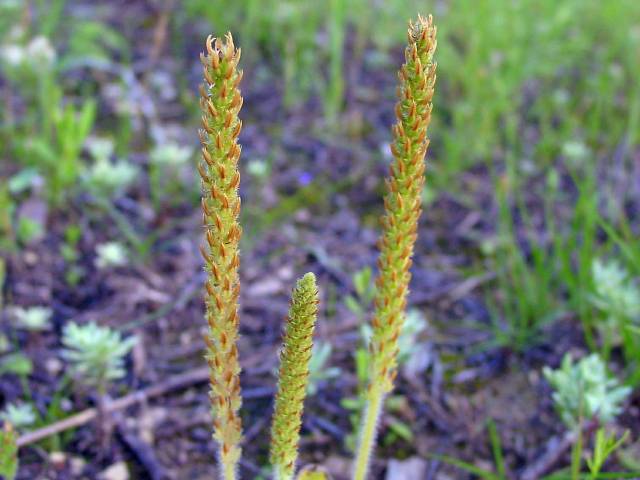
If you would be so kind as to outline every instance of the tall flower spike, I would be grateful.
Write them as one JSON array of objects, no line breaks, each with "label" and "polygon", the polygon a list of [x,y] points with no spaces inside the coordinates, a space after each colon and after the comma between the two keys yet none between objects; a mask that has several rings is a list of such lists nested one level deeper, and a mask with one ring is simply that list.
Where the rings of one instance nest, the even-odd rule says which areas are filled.
[{"label": "tall flower spike", "polygon": [[421,210],[421,194],[423,189],[425,164],[424,159],[428,146],[427,129],[431,120],[432,100],[436,78],[436,64],[433,60],[436,44],[436,28],[430,15],[427,19],[419,16],[416,22],[409,22],[408,45],[405,50],[405,62],[399,72],[398,101],[395,108],[397,121],[392,130],[393,136],[391,147],[394,159],[390,167],[384,200],[385,213],[382,219],[382,234],[379,242],[380,256],[378,262],[379,273],[376,282],[375,312],[372,320],[373,334],[371,342],[370,382],[367,393],[367,404],[361,429],[354,473],[355,480],[362,480],[366,478],[370,457],[376,437],[376,430],[385,395],[392,390],[397,368],[398,340],[403,324],[410,277],[411,259],[417,234],[417,225]]},{"label": "tall flower spike", "polygon": [[238,116],[242,103],[242,96],[238,88],[243,72],[237,68],[240,57],[240,49],[235,48],[231,34],[227,33],[225,40],[209,37],[206,42],[207,55],[201,54],[205,83],[200,87],[202,118],[202,128],[200,132],[202,147],[202,159],[198,169],[201,175],[203,220],[206,234],[206,246],[202,249],[207,277],[205,285],[206,318],[209,330],[206,335],[207,353],[206,357],[210,368],[210,399],[212,404],[214,436],[218,444],[221,478],[227,480],[235,479],[237,467],[241,454],[240,444],[242,433],[242,428],[239,410],[241,406],[240,373],[237,345],[239,318],[238,314],[239,280],[239,244],[241,229],[238,220],[240,210],[238,162],[241,148],[236,142],[242,126]]},{"label": "tall flower spike", "polygon": [[283,348],[280,357],[279,379],[272,422],[270,459],[274,469],[274,479],[279,480],[292,480],[294,475],[303,408],[303,404],[307,388],[312,347],[312,339],[318,308],[318,291],[314,274],[307,272],[297,283],[292,293],[292,298],[284,334]]}]

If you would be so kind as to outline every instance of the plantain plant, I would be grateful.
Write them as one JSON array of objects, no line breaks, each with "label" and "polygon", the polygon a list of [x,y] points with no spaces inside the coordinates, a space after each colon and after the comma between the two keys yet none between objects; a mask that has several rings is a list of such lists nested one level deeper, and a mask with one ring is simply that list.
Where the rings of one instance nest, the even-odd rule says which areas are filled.
[{"label": "plantain plant", "polygon": [[238,301],[240,286],[238,271],[239,265],[239,244],[241,229],[238,220],[240,209],[238,162],[241,148],[236,141],[241,129],[241,122],[238,116],[243,100],[238,88],[243,72],[237,68],[241,51],[235,48],[231,34],[227,34],[226,40],[208,38],[206,43],[207,55],[201,55],[204,71],[205,84],[200,87],[200,104],[203,114],[200,134],[203,161],[198,165],[201,178],[203,219],[206,235],[206,247],[202,249],[207,275],[205,284],[206,296],[206,317],[209,329],[205,338],[207,345],[207,359],[210,370],[210,397],[213,413],[214,437],[218,443],[221,478],[229,480],[236,478],[237,465],[241,455],[242,426],[239,411],[242,402],[239,377],[240,373],[237,345],[239,319],[238,314]]},{"label": "plantain plant", "polygon": [[[242,124],[238,116],[243,102],[239,87],[243,72],[238,68],[241,51],[236,48],[229,32],[224,39],[209,37],[206,42],[206,53],[201,55],[205,81],[200,89],[202,161],[198,165],[201,181],[203,219],[206,241],[202,251],[207,275],[205,285],[207,362],[210,370],[210,398],[212,406],[214,438],[218,447],[220,479],[236,480],[242,440],[240,366],[237,347],[239,320],[239,242],[242,230],[238,220],[241,202],[238,192],[240,177],[238,166],[241,150],[238,139]],[[428,145],[427,130],[430,121],[436,69],[433,57],[436,46],[436,30],[432,19],[419,16],[417,22],[410,22],[404,64],[399,73],[400,84],[392,146],[394,158],[386,184],[385,209],[376,284],[375,305],[370,346],[370,361],[367,401],[354,470],[354,479],[365,479],[385,396],[392,390],[397,368],[398,340],[404,321],[410,275],[409,271],[421,208],[425,166],[424,159]],[[271,430],[270,458],[276,480],[294,480],[303,407],[308,384],[313,332],[318,308],[318,292],[314,274],[308,273],[300,279],[293,290],[280,358],[279,379]],[[327,478],[323,471],[302,469],[297,478]]]},{"label": "plantain plant", "polygon": [[280,358],[279,381],[272,424],[271,461],[274,468],[274,478],[278,480],[292,480],[294,475],[304,399],[309,381],[309,367],[313,344],[312,337],[317,314],[318,294],[315,277],[312,273],[308,273],[298,281],[293,294],[284,336],[284,345]]},{"label": "plantain plant", "polygon": [[[201,86],[202,129],[200,133],[203,161],[198,165],[201,178],[203,219],[206,235],[206,246],[202,249],[207,275],[205,286],[206,296],[206,317],[209,329],[206,336],[207,358],[210,370],[210,397],[213,411],[214,435],[219,447],[220,477],[226,480],[235,479],[241,454],[242,425],[239,410],[242,402],[239,377],[240,373],[237,344],[239,319],[238,310],[239,284],[239,244],[241,229],[238,220],[240,209],[238,162],[241,150],[237,140],[242,125],[238,115],[243,101],[238,87],[243,73],[237,68],[241,50],[235,48],[231,34],[227,34],[224,40],[209,37],[206,44],[208,54],[200,56],[204,67],[205,84]],[[293,292],[281,359],[280,379],[273,421],[271,458],[278,479],[292,479],[294,473],[303,403],[308,381],[308,371],[318,299],[315,277],[310,273],[301,278]]]},{"label": "plantain plant", "polygon": [[382,233],[379,243],[380,252],[372,324],[373,332],[370,344],[370,368],[365,410],[361,427],[354,471],[354,479],[362,480],[366,477],[385,396],[392,390],[397,368],[398,341],[404,321],[410,277],[411,260],[417,235],[417,225],[421,210],[421,194],[424,183],[425,157],[428,146],[427,129],[430,122],[436,74],[436,64],[433,59],[436,46],[436,28],[430,15],[427,19],[419,16],[416,22],[410,22],[408,32],[408,45],[405,50],[405,62],[399,73],[398,101],[396,107],[397,122],[393,128],[393,140],[391,146],[394,159],[390,168],[384,200],[385,213],[382,219]]}]

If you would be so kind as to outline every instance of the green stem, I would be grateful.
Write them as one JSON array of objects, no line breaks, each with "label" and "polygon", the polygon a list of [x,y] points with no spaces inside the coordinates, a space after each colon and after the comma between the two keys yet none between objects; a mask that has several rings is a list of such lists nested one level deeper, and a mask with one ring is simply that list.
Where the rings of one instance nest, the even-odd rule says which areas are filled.
[{"label": "green stem", "polygon": [[234,461],[226,459],[224,456],[221,460],[222,467],[221,476],[221,480],[236,480],[237,476],[236,473],[236,464]]},{"label": "green stem", "polygon": [[355,480],[365,480],[367,474],[377,435],[377,428],[382,410],[383,402],[385,396],[381,388],[377,388],[372,384],[367,394],[367,403],[359,437],[358,447],[353,478]]},{"label": "green stem", "polygon": [[274,480],[293,480],[293,476],[294,475],[289,472],[290,469],[285,468],[285,466],[281,465],[275,465],[274,472]]}]

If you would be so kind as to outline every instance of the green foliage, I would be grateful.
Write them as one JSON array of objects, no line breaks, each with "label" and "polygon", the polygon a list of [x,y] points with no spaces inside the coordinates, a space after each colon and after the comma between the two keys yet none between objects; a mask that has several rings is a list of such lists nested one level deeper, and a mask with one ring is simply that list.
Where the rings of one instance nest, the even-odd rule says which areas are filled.
[{"label": "green foliage", "polygon": [[308,395],[314,395],[318,390],[320,384],[332,379],[339,377],[342,370],[338,367],[330,367],[328,364],[332,351],[332,345],[328,342],[319,341],[314,343],[312,350],[311,358],[309,362],[309,376],[307,390]]},{"label": "green foliage", "polygon": [[[45,181],[45,192],[52,205],[60,206],[71,190],[75,187],[81,172],[80,154],[85,141],[93,127],[96,115],[96,103],[92,98],[74,102],[65,99],[57,68],[58,55],[51,42],[49,34],[30,36],[19,27],[2,40],[6,41],[0,60],[12,89],[22,97],[27,109],[19,119],[13,118],[13,112],[9,109],[4,112],[0,133],[6,140],[1,149],[41,173]],[[57,7],[49,6],[49,11],[42,21],[42,30],[49,31],[48,24],[56,16],[53,12]],[[60,6],[65,2],[53,2]]]},{"label": "green foliage", "polygon": [[8,250],[14,248],[15,242],[15,234],[12,222],[12,218],[15,210],[15,205],[11,197],[8,185],[4,181],[0,180],[0,248]]},{"label": "green foliage", "polygon": [[348,295],[345,298],[345,304],[351,311],[362,319],[368,310],[375,296],[375,285],[373,279],[373,274],[370,267],[366,267],[356,272],[352,276],[352,280],[356,296]]},{"label": "green foliage", "polygon": [[587,464],[590,474],[590,480],[596,480],[605,463],[612,453],[619,449],[629,436],[629,432],[627,430],[618,440],[615,434],[608,434],[605,429],[602,427],[597,430],[595,437],[595,444],[592,455],[587,460]]},{"label": "green foliage", "polygon": [[[584,453],[581,433],[578,434],[578,439],[574,444],[572,456],[572,471],[568,473],[564,470],[544,476],[540,480],[577,480],[581,479],[588,480],[606,479],[617,480],[627,478],[634,478],[634,473],[617,472],[608,474],[601,473],[602,467],[611,454],[620,448],[628,436],[628,431],[617,441],[615,435],[608,435],[602,426],[596,431],[594,449],[591,456],[586,459],[590,472],[586,474],[580,473],[580,462],[575,462],[576,459],[581,459]],[[471,463],[446,455],[431,454],[430,456],[474,475],[484,480],[506,480],[510,478],[504,460],[504,455],[498,433],[494,421],[488,420],[487,426],[495,467],[495,471],[488,470],[477,466]]]},{"label": "green foliage", "polygon": [[24,377],[30,375],[33,369],[33,363],[27,356],[21,353],[15,353],[4,356],[0,360],[0,374],[13,374]]},{"label": "green foliage", "polygon": [[450,464],[470,473],[484,480],[507,480],[507,470],[504,461],[504,456],[499,435],[494,421],[490,419],[487,422],[487,429],[495,466],[495,472],[478,467],[475,465],[456,458],[444,455],[432,454],[431,456],[446,463]]},{"label": "green foliage", "polygon": [[605,423],[611,422],[622,410],[621,404],[631,392],[631,388],[619,384],[618,380],[610,375],[605,364],[598,354],[592,354],[580,360],[574,364],[570,355],[566,354],[559,369],[555,370],[545,367],[543,371],[545,377],[554,388],[553,399],[556,407],[563,421],[569,428],[576,428],[585,419],[597,418],[600,422]]},{"label": "green foliage", "polygon": [[105,394],[110,382],[124,377],[126,372],[124,368],[124,358],[136,343],[136,337],[122,338],[121,334],[108,327],[101,327],[94,323],[81,325],[71,322],[65,326],[62,341],[65,347],[62,353],[63,358],[69,362],[72,373],[78,381],[87,386],[96,387],[100,394]]},{"label": "green foliage", "polygon": [[32,165],[40,171],[46,179],[47,197],[54,206],[59,206],[71,189],[75,187],[82,171],[80,155],[84,143],[92,129],[96,115],[96,103],[92,100],[84,100],[77,110],[71,103],[62,104],[62,92],[51,75],[40,79],[40,89],[39,104],[35,129],[39,130],[39,135],[27,136],[21,141],[18,135],[15,146],[16,152],[24,158],[28,165]]},{"label": "green foliage", "polygon": [[18,468],[18,460],[17,453],[18,453],[16,432],[12,428],[10,424],[5,424],[3,429],[0,429],[0,478],[7,480],[13,480],[17,474]]},{"label": "green foliage", "polygon": [[44,226],[39,222],[26,217],[21,217],[18,222],[16,233],[16,238],[19,244],[23,245],[27,245],[37,240],[40,240],[44,235]]},{"label": "green foliage", "polygon": [[80,260],[79,243],[82,233],[81,229],[76,225],[70,225],[65,229],[64,236],[64,242],[60,247],[60,254],[65,261],[65,279],[68,285],[73,287],[77,285],[84,275],[85,272],[79,261]]}]

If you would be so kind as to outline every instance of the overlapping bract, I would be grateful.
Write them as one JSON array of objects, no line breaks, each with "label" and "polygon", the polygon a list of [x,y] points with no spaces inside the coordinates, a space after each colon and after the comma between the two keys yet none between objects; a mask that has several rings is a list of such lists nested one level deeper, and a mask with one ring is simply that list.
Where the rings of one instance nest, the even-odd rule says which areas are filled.
[{"label": "overlapping bract", "polygon": [[206,316],[209,328],[206,339],[208,349],[207,358],[210,369],[211,399],[214,418],[214,436],[220,446],[220,459],[224,470],[223,479],[232,476],[241,455],[240,443],[242,432],[241,419],[238,412],[241,406],[240,373],[237,345],[239,317],[238,312],[238,301],[240,286],[238,271],[239,265],[239,244],[241,229],[238,220],[240,209],[238,161],[241,149],[237,142],[241,127],[241,122],[238,116],[243,101],[238,87],[243,73],[237,68],[240,57],[240,49],[235,48],[231,34],[227,34],[224,40],[208,38],[206,44],[207,54],[200,55],[204,68],[205,84],[201,86],[202,129],[200,133],[203,158],[198,167],[202,182],[202,206],[207,245],[202,250],[208,276],[205,284]]},{"label": "overlapping bract", "polygon": [[384,200],[385,213],[382,222],[383,232],[379,243],[380,255],[378,262],[379,273],[376,283],[375,312],[373,321],[371,385],[381,387],[384,393],[390,391],[393,387],[397,363],[398,339],[403,323],[409,284],[411,276],[409,270],[415,244],[418,220],[421,213],[421,196],[424,184],[425,156],[428,146],[427,129],[430,123],[436,73],[436,65],[433,58],[436,47],[436,29],[431,16],[427,18],[419,17],[415,23],[410,23],[408,33],[408,45],[405,50],[405,62],[399,73],[398,102],[396,106],[397,123],[393,126],[393,141],[391,147],[394,158],[386,184],[386,192]]},{"label": "overlapping bract", "polygon": [[271,433],[271,460],[277,480],[288,480],[293,478],[297,454],[304,400],[309,377],[309,362],[311,358],[313,342],[312,338],[316,320],[319,300],[315,277],[312,273],[307,273],[297,283],[292,293],[292,298],[284,334],[283,347],[280,358],[279,380]]}]

